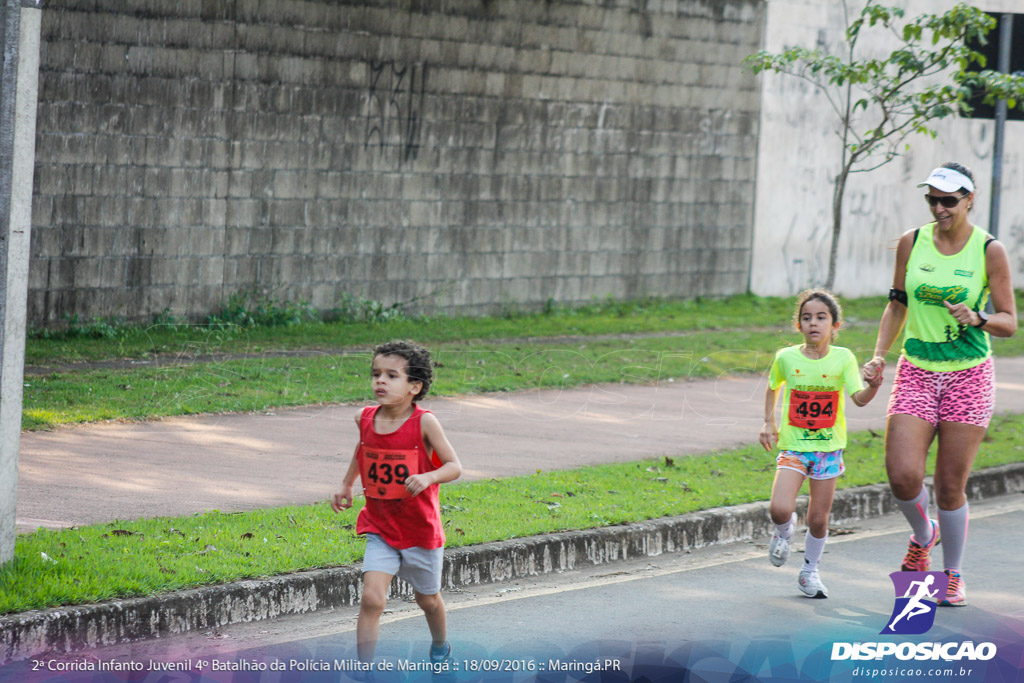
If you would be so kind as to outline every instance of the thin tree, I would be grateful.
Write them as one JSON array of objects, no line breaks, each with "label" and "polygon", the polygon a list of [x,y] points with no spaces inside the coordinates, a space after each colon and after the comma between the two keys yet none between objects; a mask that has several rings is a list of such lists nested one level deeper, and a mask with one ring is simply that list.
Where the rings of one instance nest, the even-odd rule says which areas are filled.
[{"label": "thin tree", "polygon": [[[842,58],[821,50],[795,47],[776,54],[763,51],[746,57],[744,66],[755,73],[766,71],[794,76],[810,83],[824,95],[838,121],[836,131],[842,146],[838,173],[834,177],[832,208],[832,239],[826,288],[834,287],[839,240],[842,229],[842,205],[847,182],[852,173],[869,172],[892,161],[910,146],[905,141],[913,134],[936,135],[932,122],[951,116],[970,113],[970,99],[980,93],[987,104],[1003,98],[1011,108],[1024,99],[1024,78],[985,70],[985,57],[971,47],[986,43],[986,35],[997,24],[994,18],[962,2],[943,14],[926,14],[904,22],[904,9],[868,2],[851,23],[847,1],[842,1],[846,25]],[[886,32],[897,48],[881,58],[857,59],[858,42],[866,28]]]}]

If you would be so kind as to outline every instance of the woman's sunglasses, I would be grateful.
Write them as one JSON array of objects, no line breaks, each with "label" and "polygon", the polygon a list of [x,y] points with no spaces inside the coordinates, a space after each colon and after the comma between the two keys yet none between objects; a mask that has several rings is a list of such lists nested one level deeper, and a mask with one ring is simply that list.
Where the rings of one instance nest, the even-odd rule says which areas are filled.
[{"label": "woman's sunglasses", "polygon": [[937,204],[941,204],[945,208],[951,209],[958,205],[959,203],[966,195],[954,196],[935,196],[928,194],[924,195],[924,196],[929,205],[934,208]]}]

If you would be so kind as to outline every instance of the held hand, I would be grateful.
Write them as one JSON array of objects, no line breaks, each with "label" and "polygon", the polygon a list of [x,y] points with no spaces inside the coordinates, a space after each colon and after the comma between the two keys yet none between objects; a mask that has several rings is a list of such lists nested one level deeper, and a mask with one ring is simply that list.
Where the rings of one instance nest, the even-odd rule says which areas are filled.
[{"label": "held hand", "polygon": [[943,303],[952,317],[956,319],[958,323],[967,326],[972,326],[980,322],[980,317],[976,317],[976,313],[964,303],[951,304],[947,301],[943,301]]},{"label": "held hand", "polygon": [[352,488],[351,486],[343,486],[341,491],[333,495],[331,502],[331,507],[335,514],[351,507],[353,503]]},{"label": "held hand", "polygon": [[426,474],[416,474],[408,477],[405,481],[405,489],[413,496],[417,495],[428,488],[432,483],[428,475]]},{"label": "held hand", "polygon": [[765,422],[759,435],[759,441],[766,451],[770,451],[774,448],[778,441],[778,432],[776,426],[772,423]]},{"label": "held hand", "polygon": [[877,386],[881,384],[883,377],[883,371],[885,367],[885,359],[879,356],[876,356],[864,364],[861,372],[863,381],[873,386]]}]

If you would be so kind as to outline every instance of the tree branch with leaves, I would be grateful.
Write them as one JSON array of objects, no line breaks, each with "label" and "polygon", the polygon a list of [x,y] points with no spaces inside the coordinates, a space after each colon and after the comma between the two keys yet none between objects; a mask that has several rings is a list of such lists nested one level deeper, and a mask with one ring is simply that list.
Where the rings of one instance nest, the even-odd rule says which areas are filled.
[{"label": "tree branch with leaves", "polygon": [[[842,207],[847,181],[852,173],[870,172],[892,161],[908,148],[907,139],[916,133],[936,137],[933,122],[955,115],[970,114],[969,100],[979,92],[987,104],[1003,98],[1011,108],[1024,99],[1024,78],[985,70],[985,57],[971,46],[984,44],[996,21],[980,10],[962,2],[943,14],[926,14],[905,21],[904,9],[867,2],[856,18],[850,22],[847,1],[841,2],[846,20],[843,57],[827,54],[823,50],[795,47],[776,54],[764,51],[746,57],[743,65],[756,74],[767,71],[792,76],[809,83],[824,96],[838,123],[836,133],[841,143],[840,164],[833,181],[832,238],[826,287],[834,287],[839,240],[842,229]],[[885,31],[896,48],[881,58],[856,59],[859,41],[866,30]]]}]

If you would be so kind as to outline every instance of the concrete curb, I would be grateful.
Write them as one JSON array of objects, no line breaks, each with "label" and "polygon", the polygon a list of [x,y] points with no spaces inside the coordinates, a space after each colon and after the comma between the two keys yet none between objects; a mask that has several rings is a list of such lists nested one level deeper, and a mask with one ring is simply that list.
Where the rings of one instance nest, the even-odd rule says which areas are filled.
[{"label": "concrete curb", "polygon": [[[25,612],[0,618],[0,665],[48,653],[70,652],[228,625],[358,604],[360,593],[360,568],[349,566],[301,572],[260,580],[248,580],[149,597]],[[496,542],[446,551],[443,585],[447,589],[496,582],[624,560],[765,537],[770,533],[765,501],[639,523]],[[837,491],[832,512],[833,523],[849,522],[884,515],[897,510],[886,484]],[[973,501],[1024,491],[1024,462],[976,471],[968,481],[968,498]],[[397,580],[392,587],[392,596],[411,594],[411,587]],[[801,519],[805,511],[806,499],[797,508]]]}]

